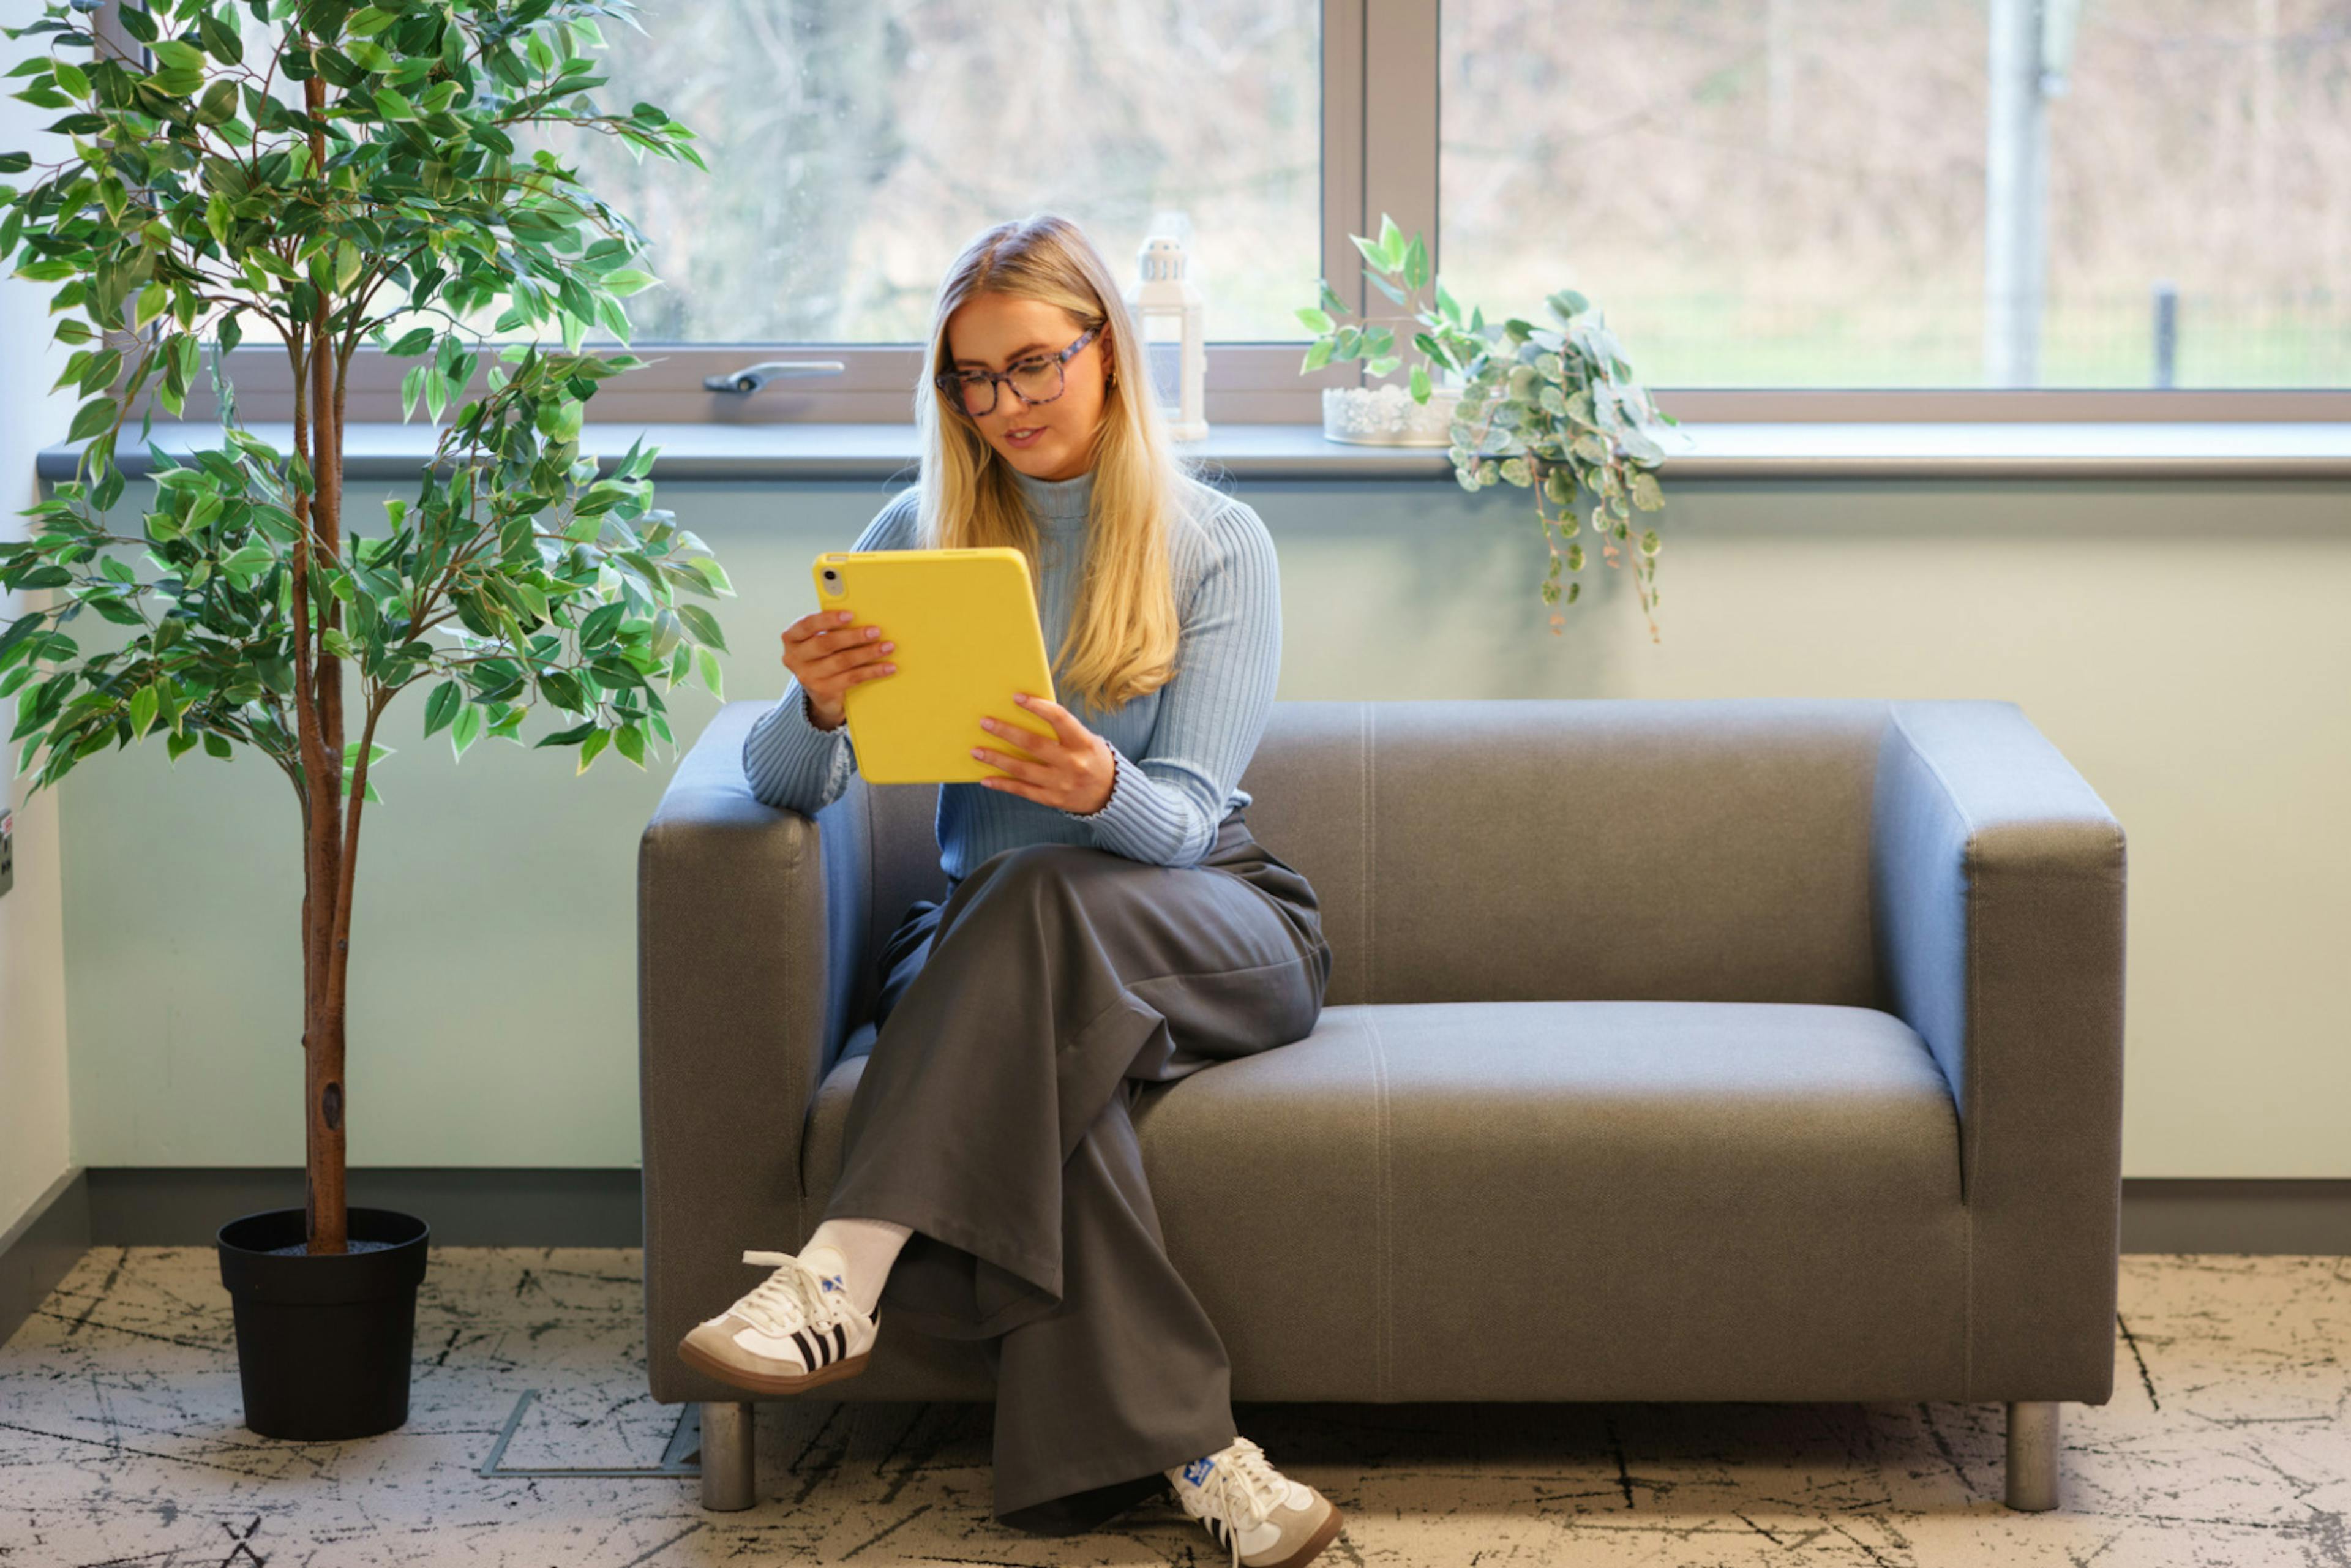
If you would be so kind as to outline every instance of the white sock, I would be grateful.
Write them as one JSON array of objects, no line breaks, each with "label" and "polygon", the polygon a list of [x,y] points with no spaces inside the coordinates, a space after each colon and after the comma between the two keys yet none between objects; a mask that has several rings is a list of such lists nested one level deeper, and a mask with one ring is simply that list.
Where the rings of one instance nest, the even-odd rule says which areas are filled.
[{"label": "white sock", "polygon": [[[871,1317],[893,1262],[912,1231],[909,1226],[871,1218],[828,1219],[819,1226],[799,1256],[823,1272],[837,1271],[842,1274],[852,1301],[861,1312]],[[830,1270],[811,1255],[821,1249],[831,1252],[839,1263]]]}]

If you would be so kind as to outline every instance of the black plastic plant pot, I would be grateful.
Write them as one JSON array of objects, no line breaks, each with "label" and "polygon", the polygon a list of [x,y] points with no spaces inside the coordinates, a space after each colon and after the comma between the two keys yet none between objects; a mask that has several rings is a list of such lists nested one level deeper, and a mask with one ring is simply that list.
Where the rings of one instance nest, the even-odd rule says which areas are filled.
[{"label": "black plastic plant pot", "polygon": [[300,1207],[246,1215],[222,1227],[217,1238],[223,1282],[231,1294],[246,1427],[263,1437],[328,1441],[372,1436],[398,1428],[407,1421],[416,1291],[426,1270],[429,1227],[421,1219],[397,1211],[353,1207],[348,1210],[351,1243],[381,1243],[337,1256],[280,1251],[302,1245],[307,1219]]}]

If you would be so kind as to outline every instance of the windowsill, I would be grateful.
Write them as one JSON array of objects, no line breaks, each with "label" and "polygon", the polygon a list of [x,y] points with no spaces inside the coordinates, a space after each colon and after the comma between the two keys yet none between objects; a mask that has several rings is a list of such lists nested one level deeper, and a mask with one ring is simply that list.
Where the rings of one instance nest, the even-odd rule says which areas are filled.
[{"label": "windowsill", "polygon": [[[1668,456],[1660,473],[1670,479],[1834,478],[2351,478],[2351,422],[2080,422],[1687,423],[1667,432]],[[653,477],[671,481],[882,480],[915,476],[917,438],[911,423],[589,424],[586,442],[612,465],[639,434],[661,449]],[[1450,480],[1451,468],[1442,450],[1353,445],[1327,441],[1315,424],[1229,424],[1178,449],[1238,480],[1353,480],[1374,478]],[[435,444],[432,427],[418,423],[355,423],[347,427],[345,474],[349,480],[411,478]],[[154,444],[175,455],[216,439],[216,426],[157,423]],[[39,453],[37,475],[49,482],[73,477],[76,448],[58,444]],[[127,431],[121,464],[133,477],[147,472],[149,455]],[[290,425],[256,423],[251,432],[282,448],[291,443]]]}]

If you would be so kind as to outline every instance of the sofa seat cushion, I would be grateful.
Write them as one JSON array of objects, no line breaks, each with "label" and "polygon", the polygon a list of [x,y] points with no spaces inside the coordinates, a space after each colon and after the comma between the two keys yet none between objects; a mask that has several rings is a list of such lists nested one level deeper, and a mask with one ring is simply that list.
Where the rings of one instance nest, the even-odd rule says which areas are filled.
[{"label": "sofa seat cushion", "polygon": [[[1329,1006],[1309,1038],[1145,1092],[1134,1112],[1168,1251],[1225,1337],[1241,1399],[1863,1399],[1963,1396],[1968,1233],[1952,1094],[1923,1040],[1892,1014],[1844,1006],[1663,1001],[1507,1002]],[[843,1055],[811,1105],[806,1175],[813,1195],[830,1190],[862,1055]]]}]

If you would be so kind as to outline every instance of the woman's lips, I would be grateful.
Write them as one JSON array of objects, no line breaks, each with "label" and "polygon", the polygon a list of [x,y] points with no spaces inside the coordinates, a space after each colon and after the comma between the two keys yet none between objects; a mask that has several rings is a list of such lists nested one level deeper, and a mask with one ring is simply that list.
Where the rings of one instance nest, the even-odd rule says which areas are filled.
[{"label": "woman's lips", "polygon": [[1015,427],[1007,431],[1004,438],[1008,445],[1017,448],[1026,448],[1035,445],[1041,438],[1047,427]]}]

